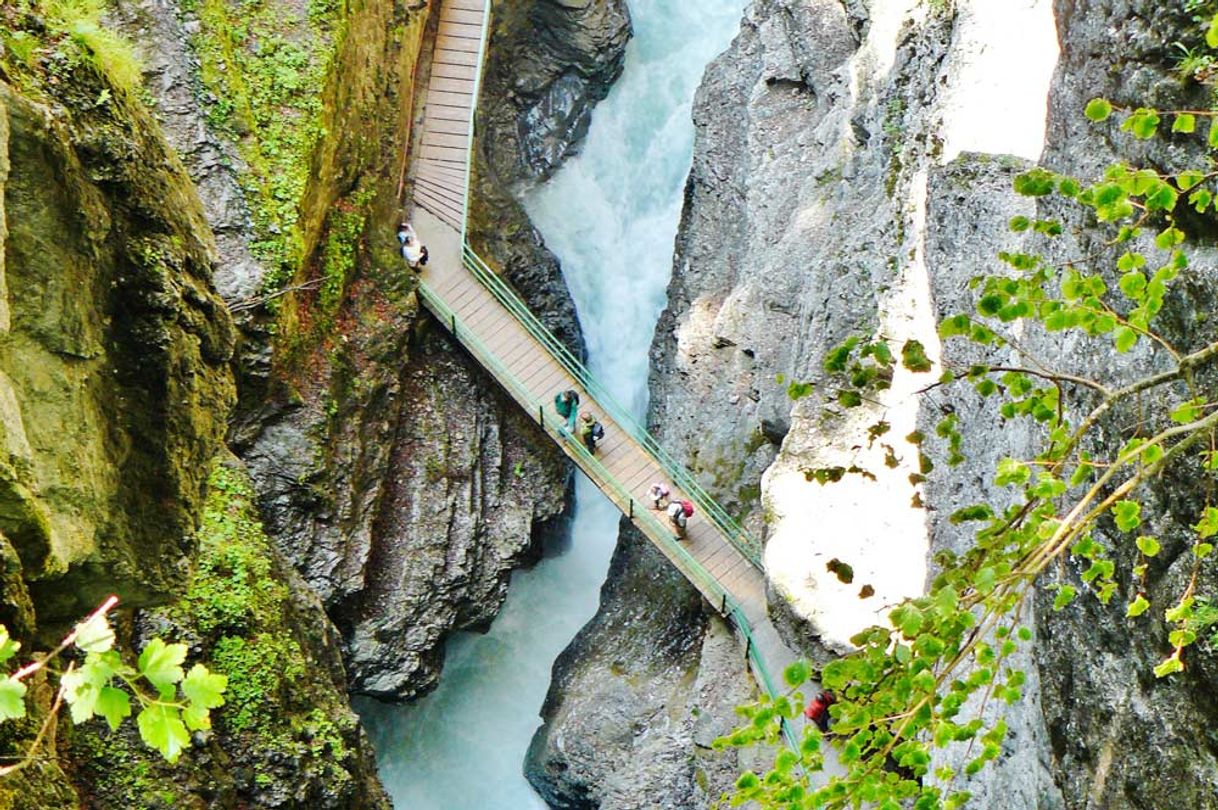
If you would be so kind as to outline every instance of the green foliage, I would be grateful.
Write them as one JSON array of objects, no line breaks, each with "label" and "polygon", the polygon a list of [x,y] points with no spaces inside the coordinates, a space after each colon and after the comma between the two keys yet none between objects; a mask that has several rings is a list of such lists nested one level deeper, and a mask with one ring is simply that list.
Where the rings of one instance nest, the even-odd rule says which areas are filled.
[{"label": "green foliage", "polygon": [[372,196],[370,192],[359,191],[337,204],[329,219],[328,230],[322,253],[322,283],[318,299],[317,316],[319,328],[328,329],[340,306],[348,283],[355,268],[359,240],[365,228],[367,206]]},{"label": "green foliage", "polygon": [[28,32],[11,32],[5,41],[10,44],[16,43],[16,53],[22,61],[29,65],[40,46],[49,54],[54,53],[69,60],[79,58],[91,64],[106,77],[115,88],[132,94],[142,85],[142,66],[131,44],[122,37],[101,25],[101,18],[107,8],[107,0],[43,0],[38,5],[38,11],[45,24],[45,32],[35,36]]},{"label": "green foliage", "polygon": [[[926,390],[967,387],[1002,420],[1027,420],[1044,441],[1030,458],[1003,458],[993,469],[993,482],[1015,497],[963,507],[950,516],[951,523],[975,528],[972,547],[962,554],[942,552],[927,594],[892,607],[884,625],[869,627],[850,640],[858,651],[825,666],[820,683],[834,694],[834,754],[846,772],[817,788],[808,775],[824,768],[826,752],[820,732],[810,725],[794,748],[780,752],[769,771],[743,773],[729,802],[734,806],[754,801],[760,808],[961,807],[968,795],[952,788],[958,773],[943,767],[929,780],[936,749],[966,743],[972,753],[961,771],[974,775],[1000,755],[1008,731],[1001,720],[988,723],[965,708],[994,699],[1019,702],[1027,675],[1010,664],[1012,655],[1033,636],[1021,623],[1027,600],[1048,570],[1063,572],[1047,587],[1054,611],[1064,611],[1086,598],[1109,604],[1120,593],[1129,622],[1166,621],[1168,650],[1153,672],[1159,679],[1187,670],[1192,645],[1218,646],[1218,611],[1202,588],[1201,568],[1214,558],[1218,507],[1203,504],[1191,517],[1192,546],[1173,563],[1186,569],[1182,591],[1170,608],[1156,602],[1145,587],[1149,561],[1162,553],[1162,544],[1145,529],[1144,489],[1172,465],[1197,464],[1212,488],[1218,451],[1218,396],[1196,379],[1218,364],[1218,341],[1188,353],[1175,347],[1153,328],[1175,284],[1190,273],[1188,221],[1214,212],[1214,172],[1209,162],[1170,173],[1118,163],[1090,182],[1037,166],[1013,179],[1015,192],[1033,198],[1055,197],[1083,207],[1106,236],[1111,266],[1099,255],[1058,263],[1030,250],[1001,252],[1002,271],[972,279],[974,310],[946,316],[939,325],[942,339],[968,342],[972,365],[946,368]],[[1101,380],[1060,371],[1010,336],[1034,332],[1074,342],[1095,341],[1119,353],[1139,350],[1156,373],[1141,380]],[[1119,115],[1120,129],[1136,140],[1192,138],[1200,147],[1218,150],[1218,113],[1204,110],[1123,109],[1104,99],[1092,99],[1083,114],[1097,124]],[[824,370],[838,386],[838,402],[855,407],[890,384],[894,359],[886,341],[854,336],[825,355]],[[791,699],[781,696],[738,708],[744,723],[714,745],[736,747],[762,742],[781,747],[780,719],[792,717]],[[934,449],[955,465],[965,460],[960,418],[946,407],[933,437],[910,435],[922,459]],[[1062,234],[1061,221],[1017,215],[1008,224],[1033,247]],[[1110,441],[1110,416],[1119,407],[1139,413],[1123,447]],[[900,350],[903,367],[923,374],[932,367],[923,347],[910,340]],[[859,469],[805,470],[808,479],[830,484]],[[1205,6],[1205,36],[1218,47],[1218,10]],[[1143,396],[1166,396],[1175,405],[1146,415]],[[784,674],[791,688],[800,688],[806,669],[792,666]],[[852,573],[848,562],[834,559],[830,571]],[[919,484],[933,464],[928,460],[910,483]],[[1197,118],[1212,119],[1204,137]],[[1190,220],[1176,219],[1187,206]]]},{"label": "green foliage", "polygon": [[199,56],[201,79],[214,98],[208,110],[209,123],[233,137],[248,170],[242,173],[241,183],[252,212],[257,235],[252,251],[269,269],[266,292],[275,291],[294,276],[303,258],[298,210],[309,178],[309,165],[315,146],[323,135],[321,94],[332,60],[343,37],[342,4],[318,0],[309,3],[307,23],[291,24],[296,10],[275,0],[197,0],[196,10],[201,26],[192,43]]},{"label": "green foliage", "polygon": [[[225,675],[213,674],[201,663],[194,666],[190,683],[185,683],[181,664],[187,656],[186,644],[167,644],[160,638],[151,639],[133,668],[114,647],[116,637],[105,616],[118,600],[112,597],[87,619],[78,624],[61,645],[42,658],[0,679],[0,722],[25,717],[26,678],[41,669],[47,669],[59,679],[56,701],[67,705],[74,724],[79,725],[101,715],[113,731],[132,714],[133,697],[140,708],[137,725],[141,738],[172,764],[190,742],[187,727],[197,729],[209,727],[209,710],[223,705],[227,679]],[[11,660],[19,647],[0,626],[0,663]],[[41,732],[20,762],[0,768],[0,777],[31,762],[43,736]],[[60,656],[70,649],[84,656],[63,670],[56,669]],[[53,712],[44,723],[44,732]],[[206,683],[205,691],[197,687]]]}]

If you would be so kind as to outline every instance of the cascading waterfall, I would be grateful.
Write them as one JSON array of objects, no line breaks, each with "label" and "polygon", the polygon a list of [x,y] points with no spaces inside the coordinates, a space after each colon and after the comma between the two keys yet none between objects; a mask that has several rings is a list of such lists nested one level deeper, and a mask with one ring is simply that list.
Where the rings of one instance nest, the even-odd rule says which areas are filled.
[{"label": "cascading waterfall", "polygon": [[[607,99],[597,107],[583,152],[525,201],[531,218],[561,262],[587,342],[591,371],[642,420],[647,400],[648,349],[670,275],[672,250],[692,150],[691,99],[707,62],[726,47],[738,26],[745,0],[631,0],[635,36],[627,50],[625,70]],[[514,576],[504,609],[486,635],[458,634],[448,642],[441,683],[433,694],[401,708],[365,703],[359,707],[376,747],[381,775],[397,807],[406,810],[520,810],[545,807],[522,776],[522,760],[535,729],[555,658],[594,613],[616,539],[619,513],[582,475],[577,483],[571,547]]]}]

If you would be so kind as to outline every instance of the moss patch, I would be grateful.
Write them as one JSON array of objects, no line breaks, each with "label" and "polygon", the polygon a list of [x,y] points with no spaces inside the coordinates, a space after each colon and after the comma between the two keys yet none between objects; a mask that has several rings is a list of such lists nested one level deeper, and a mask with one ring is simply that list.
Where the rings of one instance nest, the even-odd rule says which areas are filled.
[{"label": "moss patch", "polygon": [[308,183],[310,159],[319,140],[325,133],[322,124],[322,93],[337,45],[344,31],[340,4],[331,0],[310,0],[302,16],[300,5],[282,0],[184,0],[183,11],[197,15],[200,27],[191,42],[199,57],[201,77],[213,100],[207,109],[209,124],[233,138],[248,169],[240,178],[253,215],[258,240],[251,245],[252,253],[268,267],[267,287],[276,288],[292,277],[301,262],[303,246],[298,222],[298,206]]},{"label": "moss patch", "polygon": [[93,808],[211,806],[203,800],[224,796],[223,806],[363,807],[366,774],[357,721],[342,689],[344,678],[336,650],[329,645],[328,622],[315,600],[298,596],[258,520],[251,483],[243,470],[232,461],[212,466],[200,535],[196,573],[185,596],[168,608],[151,613],[141,620],[161,635],[189,641],[193,659],[229,676],[224,705],[211,713],[216,734],[196,739],[196,747],[173,768],[139,743],[130,727],[113,734],[96,722],[73,735],[72,751],[84,780],[97,795]]}]

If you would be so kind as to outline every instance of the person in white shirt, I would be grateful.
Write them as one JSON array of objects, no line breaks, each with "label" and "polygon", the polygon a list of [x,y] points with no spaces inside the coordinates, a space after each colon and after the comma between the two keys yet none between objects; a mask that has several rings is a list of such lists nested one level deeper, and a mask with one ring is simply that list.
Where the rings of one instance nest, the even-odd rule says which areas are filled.
[{"label": "person in white shirt", "polygon": [[403,222],[399,226],[397,235],[401,246],[401,254],[411,268],[416,269],[426,264],[428,253],[427,248],[422,245],[411,224]]}]

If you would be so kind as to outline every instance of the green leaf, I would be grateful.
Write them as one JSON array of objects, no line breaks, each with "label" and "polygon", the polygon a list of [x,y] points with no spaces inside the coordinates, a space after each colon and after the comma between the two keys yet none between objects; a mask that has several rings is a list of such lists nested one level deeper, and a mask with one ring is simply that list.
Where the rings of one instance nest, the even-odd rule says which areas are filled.
[{"label": "green leaf", "polygon": [[1173,655],[1154,668],[1154,673],[1156,677],[1161,678],[1177,672],[1183,671],[1184,667],[1179,658]]},{"label": "green leaf", "polygon": [[1123,353],[1130,351],[1136,345],[1138,338],[1137,333],[1132,329],[1126,326],[1120,326],[1113,333],[1114,344],[1117,351]]},{"label": "green leaf", "polygon": [[1211,125],[1208,134],[1208,144],[1210,148],[1218,148],[1218,117],[1211,119]]},{"label": "green leaf", "polygon": [[10,677],[0,680],[0,721],[23,718],[26,714],[26,708],[24,702],[24,697],[27,690],[25,684]]},{"label": "green leaf", "polygon": [[1085,107],[1084,113],[1087,118],[1094,122],[1101,122],[1107,119],[1111,114],[1113,109],[1111,103],[1102,98],[1094,98]]},{"label": "green leaf", "polygon": [[1204,175],[1201,171],[1193,170],[1187,170],[1179,173],[1176,178],[1176,182],[1181,191],[1188,191],[1199,184],[1204,179]]},{"label": "green leaf", "polygon": [[76,637],[75,644],[78,648],[87,653],[101,653],[110,650],[113,646],[115,635],[104,615],[97,615],[84,622],[76,625]]},{"label": "green leaf", "polygon": [[807,681],[810,677],[811,673],[810,668],[807,662],[800,660],[786,667],[783,673],[784,681],[790,686],[798,686]]},{"label": "green leaf", "polygon": [[138,658],[138,669],[150,683],[159,690],[172,687],[183,679],[183,671],[180,665],[185,659],[188,650],[185,644],[166,645],[160,638],[154,638]]},{"label": "green leaf", "polygon": [[1012,218],[1009,223],[1010,230],[1017,232],[1027,231],[1031,226],[1031,222],[1028,217],[1020,215]]},{"label": "green leaf", "polygon": [[926,355],[924,345],[919,341],[910,339],[902,346],[902,363],[904,367],[916,373],[929,372],[933,366]]},{"label": "green leaf", "polygon": [[195,731],[199,731],[211,729],[210,713],[208,709],[198,704],[193,703],[182,709],[182,718],[188,730]]},{"label": "green leaf", "polygon": [[106,686],[101,689],[95,705],[95,712],[104,717],[112,730],[116,730],[124,719],[131,715],[130,699],[126,692],[117,688]]},{"label": "green leaf", "polygon": [[1121,531],[1130,531],[1140,525],[1141,521],[1140,514],[1141,506],[1139,502],[1128,500],[1116,501],[1112,508],[1114,519],[1117,526]]},{"label": "green leaf", "polygon": [[1153,137],[1157,129],[1160,119],[1156,111],[1143,107],[1135,110],[1121,125],[1121,129],[1128,131],[1136,138],[1144,140]]},{"label": "green leaf", "polygon": [[1170,419],[1178,424],[1188,424],[1198,420],[1200,413],[1200,409],[1205,403],[1204,398],[1198,397],[1182,403],[1172,410],[1170,414]]},{"label": "green leaf", "polygon": [[1211,48],[1218,48],[1218,15],[1216,15],[1211,21],[1207,30],[1206,37],[1206,43]]},{"label": "green leaf", "polygon": [[1183,133],[1187,134],[1195,131],[1196,122],[1194,114],[1180,113],[1175,116],[1171,132],[1176,133]]},{"label": "green leaf", "polygon": [[1153,557],[1157,555],[1161,549],[1159,541],[1154,536],[1141,536],[1136,539],[1136,544],[1141,553],[1147,557]]},{"label": "green leaf", "polygon": [[61,679],[61,685],[64,691],[64,700],[68,703],[73,722],[78,725],[85,722],[93,717],[100,690],[85,671],[77,669],[64,674]]},{"label": "green leaf", "polygon": [[1185,236],[1183,232],[1178,229],[1173,227],[1169,227],[1156,236],[1156,247],[1163,250],[1169,250],[1184,241]]},{"label": "green leaf", "polygon": [[995,485],[1001,487],[1012,485],[1024,485],[1030,478],[1030,470],[1027,465],[1015,459],[1007,457],[998,462]]},{"label": "green leaf", "polygon": [[224,704],[223,694],[227,686],[227,676],[220,674],[214,674],[201,664],[195,664],[182,682],[181,687],[182,693],[192,702],[209,709],[218,707]]},{"label": "green leaf", "polygon": [[1197,524],[1193,527],[1197,532],[1200,538],[1205,539],[1213,536],[1218,533],[1218,508],[1210,506],[1205,508],[1202,517]]},{"label": "green leaf", "polygon": [[1053,604],[1053,611],[1060,611],[1069,605],[1074,599],[1076,595],[1076,589],[1069,585],[1064,585],[1059,588]]},{"label": "green leaf", "polygon": [[169,763],[176,762],[182,752],[190,742],[189,734],[176,708],[159,702],[148,705],[138,716],[137,722],[140,734],[145,743],[159,751]]},{"label": "green leaf", "polygon": [[20,648],[20,642],[11,639],[6,626],[0,625],[0,664],[3,664],[12,658]]},{"label": "green leaf", "polygon": [[1044,196],[1053,192],[1056,179],[1056,175],[1042,168],[1038,167],[1016,176],[1013,182],[1015,192],[1023,196]]},{"label": "green leaf", "polygon": [[790,399],[796,401],[805,397],[812,393],[813,389],[813,384],[809,382],[791,382],[787,388],[787,394]]},{"label": "green leaf", "polygon": [[1133,618],[1142,615],[1148,608],[1150,604],[1143,595],[1139,593],[1136,597],[1134,601],[1127,606],[1126,617]]},{"label": "green leaf", "polygon": [[1129,252],[1125,252],[1118,260],[1117,268],[1123,272],[1126,272],[1144,266],[1146,262],[1145,257],[1140,254]]},{"label": "green leaf", "polygon": [[1173,211],[1178,201],[1178,192],[1166,183],[1160,183],[1153,192],[1147,195],[1145,199],[1148,212],[1149,211],[1161,210],[1166,211]]},{"label": "green leaf", "polygon": [[1119,283],[1119,287],[1126,296],[1135,301],[1140,301],[1144,297],[1147,284],[1147,278],[1143,273],[1137,270],[1132,270],[1122,276]]}]

